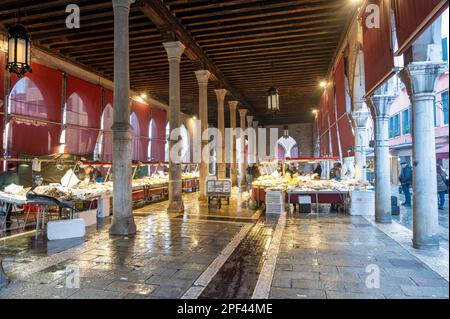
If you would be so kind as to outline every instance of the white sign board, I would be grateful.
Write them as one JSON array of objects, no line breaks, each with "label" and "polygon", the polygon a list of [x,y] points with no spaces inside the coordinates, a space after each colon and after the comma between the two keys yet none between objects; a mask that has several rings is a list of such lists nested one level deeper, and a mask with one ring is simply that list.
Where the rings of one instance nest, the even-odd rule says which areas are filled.
[{"label": "white sign board", "polygon": [[221,195],[230,196],[231,194],[231,180],[208,180],[206,184],[206,194],[209,195]]},{"label": "white sign board", "polygon": [[269,214],[281,214],[284,210],[285,206],[284,201],[284,192],[278,191],[267,191],[266,194],[265,205],[266,203],[266,213]]}]

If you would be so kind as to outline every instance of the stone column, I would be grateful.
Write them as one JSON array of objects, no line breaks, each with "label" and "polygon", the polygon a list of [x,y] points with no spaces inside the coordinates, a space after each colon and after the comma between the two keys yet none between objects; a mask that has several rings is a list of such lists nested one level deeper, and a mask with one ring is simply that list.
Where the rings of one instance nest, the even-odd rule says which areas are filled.
[{"label": "stone column", "polygon": [[[180,66],[181,56],[185,48],[183,44],[177,40],[173,42],[167,42],[163,43],[165,49],[168,55],[169,67],[169,126],[171,132],[181,126],[180,97]],[[171,157],[169,156],[169,201],[167,211],[170,212],[179,213],[184,211],[184,204],[182,198],[182,172],[181,163],[175,163]],[[169,139],[169,155],[170,155],[170,150],[178,141]]]},{"label": "stone column", "polygon": [[241,174],[240,185],[241,191],[246,191],[246,162],[247,162],[245,154],[245,134],[244,134],[246,126],[246,116],[247,110],[245,109],[239,109],[240,119],[241,132],[240,137],[240,164],[241,170],[240,168]]},{"label": "stone column", "polygon": [[392,219],[391,212],[391,194],[390,173],[389,150],[389,118],[390,108],[395,98],[393,95],[375,95],[371,97],[371,101],[374,107],[376,115],[375,124],[375,216],[376,222],[383,223],[391,223]]},{"label": "stone column", "polygon": [[352,116],[355,132],[355,178],[361,182],[367,181],[366,166],[366,134],[367,136],[366,127],[367,121],[369,118],[369,112],[365,111],[352,111]]},{"label": "stone column", "polygon": [[[234,137],[232,141],[233,146],[232,163],[230,164],[231,178],[233,187],[234,186],[238,186],[238,172],[237,155],[236,144],[236,140]],[[235,131],[236,129],[236,108],[237,110],[238,101],[229,101],[230,115],[230,125],[232,130]]]},{"label": "stone column", "polygon": [[412,124],[413,154],[413,187],[414,191],[413,208],[413,246],[418,249],[439,249],[438,224],[437,188],[436,165],[435,136],[434,117],[434,100],[436,92],[436,84],[440,76],[445,70],[446,66],[444,63],[422,62],[412,62],[401,73],[401,77],[404,82],[409,94],[412,105]]},{"label": "stone column", "polygon": [[224,106],[224,102],[227,91],[226,89],[216,89],[215,91],[217,99],[218,107],[217,111],[218,113],[218,129],[222,137],[222,141],[221,150],[222,154],[221,158],[217,157],[218,165],[218,175],[217,173],[219,179],[226,179],[226,173],[225,150],[225,127]]},{"label": "stone column", "polygon": [[114,121],[112,126],[113,136],[113,217],[112,224],[109,230],[110,234],[117,235],[130,235],[136,233],[136,226],[133,218],[132,207],[132,169],[131,164],[132,160],[131,156],[132,152],[132,129],[130,123],[130,107],[129,92],[130,88],[129,61],[129,14],[130,6],[135,0],[113,0],[114,20],[114,112],[113,117]]},{"label": "stone column", "polygon": [[253,121],[253,126],[255,133],[255,149],[254,147],[256,159],[256,163],[259,163],[258,145],[258,127],[259,121]]},{"label": "stone column", "polygon": [[[207,70],[199,70],[195,72],[199,87],[199,116],[201,123],[201,134],[208,128],[208,99],[207,90],[208,80],[211,73]],[[199,201],[206,201],[206,179],[209,175],[209,158],[202,158],[200,165],[199,190]],[[205,148],[208,143],[208,141],[202,139],[201,143],[202,147],[201,148],[203,153],[204,146]]]},{"label": "stone column", "polygon": [[[250,144],[250,138],[248,143],[247,150],[247,151],[245,155],[246,163],[246,168],[249,164],[249,158],[250,156],[254,156],[254,146],[251,142]],[[250,115],[246,117],[247,121],[247,128],[252,128],[253,126],[253,116]]]}]

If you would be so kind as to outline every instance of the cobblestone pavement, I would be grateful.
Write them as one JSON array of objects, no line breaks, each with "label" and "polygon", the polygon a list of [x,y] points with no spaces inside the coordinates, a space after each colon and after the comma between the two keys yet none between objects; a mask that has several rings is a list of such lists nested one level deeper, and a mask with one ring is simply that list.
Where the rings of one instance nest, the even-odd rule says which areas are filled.
[{"label": "cobblestone pavement", "polygon": [[[440,245],[449,251],[449,199],[447,194],[445,198],[445,203],[444,210],[438,210],[439,218],[439,231]],[[397,221],[397,222],[411,230],[412,230],[413,226],[413,211],[412,207],[408,207],[400,206],[400,215],[393,215],[393,220]],[[393,185],[391,188],[393,196],[397,196],[398,198],[399,206],[404,200],[404,195],[398,192],[398,186]]]},{"label": "cobblestone pavement", "polygon": [[[0,292],[0,298],[175,298],[190,296],[205,298],[251,298],[259,278],[269,278],[270,298],[448,298],[448,282],[435,273],[362,217],[334,214],[307,215],[289,214],[279,245],[272,245],[273,232],[279,220],[240,207],[245,200],[235,190],[230,206],[223,205],[222,210],[208,209],[207,205],[198,202],[196,194],[185,194],[186,213],[182,214],[166,214],[167,202],[156,203],[135,211],[138,234],[129,237],[113,236],[108,235],[109,220],[104,220],[104,226],[90,228],[85,239],[50,242],[42,238],[35,242],[33,234],[0,241],[0,253],[4,260],[4,267],[13,282]],[[375,265],[380,269],[380,289],[367,289],[365,283],[367,277],[366,268]],[[275,257],[276,265],[274,274],[263,273],[268,254]],[[69,270],[79,272],[80,287],[71,288],[73,275]]]},{"label": "cobblestone pavement", "polygon": [[[90,230],[85,240],[75,240],[52,242],[40,239],[36,242],[33,234],[0,242],[0,252],[4,259],[5,270],[12,278],[12,283],[6,288],[0,291],[0,298],[180,298],[207,267],[220,253],[246,223],[229,221],[205,220],[189,217],[189,212],[199,205],[196,194],[188,194],[186,198],[187,213],[183,216],[169,216],[165,211],[167,204],[163,202],[143,208],[139,212],[148,211],[147,217],[136,217],[138,232],[134,237],[117,237],[108,235],[108,227]],[[77,267],[80,275],[80,288],[66,288],[68,266]],[[254,212],[236,209],[232,206],[223,215],[231,220],[238,210],[239,215],[252,216]],[[205,212],[204,217],[208,217],[208,211],[204,207],[199,210]]]},{"label": "cobblestone pavement", "polygon": [[[367,222],[363,217],[335,214],[326,214],[318,216],[314,214],[300,216],[296,214],[288,219],[283,235],[271,289],[270,298],[294,298],[298,299],[309,298],[355,298],[359,299],[374,298],[448,298],[449,291],[448,282],[411,255],[393,240]],[[379,288],[368,288],[365,281],[376,284],[369,275],[379,271]]]}]

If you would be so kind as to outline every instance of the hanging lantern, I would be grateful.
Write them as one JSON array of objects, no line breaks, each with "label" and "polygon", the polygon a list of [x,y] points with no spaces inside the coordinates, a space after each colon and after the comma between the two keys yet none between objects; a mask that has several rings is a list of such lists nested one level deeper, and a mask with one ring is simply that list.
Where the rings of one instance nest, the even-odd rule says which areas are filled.
[{"label": "hanging lantern", "polygon": [[288,137],[289,139],[289,135],[288,126],[284,126],[283,131],[283,138],[287,139]]},{"label": "hanging lantern", "polygon": [[277,112],[280,110],[279,107],[279,96],[278,91],[275,87],[271,87],[268,91],[267,96],[268,94],[268,110],[271,112]]},{"label": "hanging lantern", "polygon": [[19,78],[23,76],[26,72],[32,72],[31,66],[31,44],[30,35],[27,29],[23,25],[19,24],[15,24],[8,29],[8,45],[7,64],[6,69],[11,73],[15,73]]}]

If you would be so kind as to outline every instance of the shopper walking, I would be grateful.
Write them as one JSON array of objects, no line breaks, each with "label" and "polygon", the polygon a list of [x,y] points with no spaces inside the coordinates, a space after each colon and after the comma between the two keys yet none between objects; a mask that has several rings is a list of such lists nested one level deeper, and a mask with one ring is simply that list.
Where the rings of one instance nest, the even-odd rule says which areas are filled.
[{"label": "shopper walking", "polygon": [[438,165],[436,165],[437,184],[438,200],[438,207],[439,211],[444,209],[445,199],[445,195],[447,192],[446,176],[445,173],[442,168]]},{"label": "shopper walking", "polygon": [[400,184],[401,182],[402,191],[405,197],[405,202],[402,203],[402,206],[409,207],[411,207],[411,198],[410,187],[412,183],[412,169],[410,165],[405,162],[401,162],[401,172],[399,178]]}]

